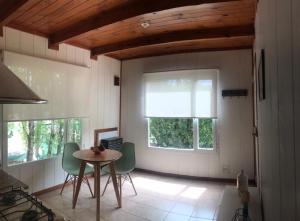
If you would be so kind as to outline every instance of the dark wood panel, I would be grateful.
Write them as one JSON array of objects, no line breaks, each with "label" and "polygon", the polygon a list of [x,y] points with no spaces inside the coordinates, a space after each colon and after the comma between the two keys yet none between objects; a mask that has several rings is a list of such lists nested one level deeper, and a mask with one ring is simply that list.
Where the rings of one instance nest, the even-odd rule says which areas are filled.
[{"label": "dark wood panel", "polygon": [[[230,2],[214,4],[207,4],[198,6],[178,8],[150,14],[135,17],[103,27],[79,36],[67,41],[67,43],[74,44],[81,44],[86,46],[84,47],[92,48],[98,46],[116,43],[144,36],[148,36],[163,33],[184,30],[189,30],[202,29],[232,26],[237,26],[253,24],[254,22],[254,6],[250,4],[250,0],[245,0],[238,2]],[[148,21],[151,25],[146,29],[141,27],[141,22]]]},{"label": "dark wood panel", "polygon": [[106,55],[118,59],[123,60],[144,57],[157,56],[169,54],[184,53],[192,52],[209,51],[235,50],[240,49],[248,49],[253,47],[254,36],[245,36],[243,37],[220,38],[216,39],[206,39],[189,41],[185,41],[169,43],[156,45],[146,46],[131,49],[123,50],[105,54]]},{"label": "dark wood panel", "polygon": [[[165,177],[169,177],[178,179],[184,179],[188,180],[205,182],[220,183],[225,185],[226,184],[231,184],[235,185],[236,183],[236,179],[226,178],[220,178],[208,177],[204,177],[185,175],[177,174],[161,172],[150,170],[139,168],[135,168],[135,171],[140,173],[151,174],[165,178]],[[253,187],[257,187],[257,184],[255,180],[251,179],[249,181],[249,185]]]},{"label": "dark wood panel", "polygon": [[214,29],[193,30],[183,31],[178,31],[169,33],[165,33],[157,35],[153,35],[145,37],[142,37],[126,41],[108,45],[106,45],[94,48],[91,51],[91,55],[93,56],[112,52],[127,49],[150,45],[160,44],[173,42],[180,41],[195,40],[217,38],[225,38],[237,36],[250,36],[254,35],[254,28],[252,24],[247,26],[227,27],[218,28]]},{"label": "dark wood panel", "polygon": [[[40,35],[49,38],[51,45],[58,46],[58,42],[62,42],[87,49],[92,49],[93,54],[103,53],[120,59],[124,59],[182,52],[243,48],[252,47],[253,37],[253,30],[256,0],[75,0],[0,0],[0,24],[34,34]],[[240,30],[230,31],[227,27],[249,27],[248,32]],[[142,28],[141,23],[146,21],[151,25],[147,28]],[[22,6],[12,8],[18,4]]]},{"label": "dark wood panel", "polygon": [[17,0],[3,1],[4,0],[0,1],[0,34],[2,37],[3,33],[3,26],[4,26],[10,22],[16,15],[17,10],[24,6],[28,1],[29,0]]},{"label": "dark wood panel", "polygon": [[50,35],[49,39],[49,43],[50,47],[59,43],[67,40],[73,37],[90,31],[110,24],[147,13],[155,12],[169,9],[171,8],[208,3],[222,2],[229,1],[235,1],[233,0],[184,0],[186,1],[178,0],[159,0],[155,1],[151,0],[131,0],[125,5],[119,6],[107,11],[105,11],[98,16],[93,17],[79,22],[78,23],[63,29]]},{"label": "dark wood panel", "polygon": [[14,20],[14,24],[21,25],[25,27],[29,26],[33,29],[35,29],[42,33],[49,35],[51,33],[63,29],[67,26],[72,25],[83,19],[90,18],[88,17],[94,16],[106,10],[108,10],[120,4],[124,4],[129,0],[46,0],[35,0],[36,4],[35,6],[24,12]]},{"label": "dark wood panel", "polygon": [[47,38],[48,36],[48,35],[44,33],[39,31],[39,30],[31,28],[32,27],[20,25],[19,24],[11,23],[9,26],[9,27],[29,33],[40,36]]}]

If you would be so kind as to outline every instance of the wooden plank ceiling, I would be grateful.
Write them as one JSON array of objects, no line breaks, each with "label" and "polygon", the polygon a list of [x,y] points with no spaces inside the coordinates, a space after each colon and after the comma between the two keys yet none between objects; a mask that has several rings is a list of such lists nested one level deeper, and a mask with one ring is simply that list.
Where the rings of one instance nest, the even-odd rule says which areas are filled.
[{"label": "wooden plank ceiling", "polygon": [[121,60],[142,57],[183,52],[206,51],[252,48],[254,37],[254,30],[255,0],[9,0],[0,0],[0,28],[7,26],[27,32],[43,36],[49,38],[49,48],[56,49],[60,43],[66,43],[91,50],[91,57],[104,54]]}]

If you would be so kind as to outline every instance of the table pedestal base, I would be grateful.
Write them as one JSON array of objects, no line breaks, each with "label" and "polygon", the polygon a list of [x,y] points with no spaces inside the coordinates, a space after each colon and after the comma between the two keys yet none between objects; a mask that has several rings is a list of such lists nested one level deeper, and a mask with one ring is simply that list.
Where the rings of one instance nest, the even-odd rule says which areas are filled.
[{"label": "table pedestal base", "polygon": [[[96,221],[100,221],[100,181],[101,173],[100,166],[101,162],[93,162],[94,168],[94,195],[96,198]],[[78,197],[81,186],[82,180],[83,180],[84,172],[86,166],[86,162],[82,161],[80,166],[80,170],[78,179],[76,187],[75,196],[73,197],[72,208],[75,209],[77,202]],[[118,207],[121,208],[121,199],[118,187],[117,179],[115,171],[114,162],[113,160],[112,162],[110,162],[108,166],[109,166],[113,183],[114,189],[118,204]]]}]

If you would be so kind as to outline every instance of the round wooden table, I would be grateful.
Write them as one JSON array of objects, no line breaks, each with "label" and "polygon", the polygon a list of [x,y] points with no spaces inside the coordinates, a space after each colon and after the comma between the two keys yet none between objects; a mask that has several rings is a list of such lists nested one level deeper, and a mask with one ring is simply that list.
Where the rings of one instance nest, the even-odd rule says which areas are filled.
[{"label": "round wooden table", "polygon": [[121,153],[115,150],[106,149],[106,150],[97,155],[91,150],[85,149],[87,150],[80,150],[73,153],[73,156],[81,161],[80,170],[76,188],[75,196],[73,200],[73,210],[75,207],[77,202],[78,196],[83,178],[86,165],[86,163],[94,164],[94,175],[95,173],[94,182],[94,195],[97,201],[96,216],[96,220],[99,221],[100,219],[100,166],[103,165],[108,164],[110,169],[111,175],[116,196],[119,208],[121,205],[121,200],[119,191],[117,181],[114,164],[114,161],[118,160],[122,155]]}]

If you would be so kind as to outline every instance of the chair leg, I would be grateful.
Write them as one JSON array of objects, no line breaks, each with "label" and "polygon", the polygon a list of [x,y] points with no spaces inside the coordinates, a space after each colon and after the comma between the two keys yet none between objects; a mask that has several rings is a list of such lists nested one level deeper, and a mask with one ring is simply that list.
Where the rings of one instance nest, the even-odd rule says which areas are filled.
[{"label": "chair leg", "polygon": [[110,174],[107,180],[106,184],[103,191],[102,196],[103,196],[106,190],[111,178]]},{"label": "chair leg", "polygon": [[88,178],[86,176],[84,177],[86,181],[89,188],[90,192],[92,196],[93,199],[94,196],[92,190],[90,186],[90,184]]},{"label": "chair leg", "polygon": [[120,188],[119,186],[120,190],[119,191],[120,195],[120,199],[122,199],[122,175],[119,175],[118,179],[119,177],[119,182]]},{"label": "chair leg", "polygon": [[76,186],[76,176],[73,176],[73,198],[74,200]]},{"label": "chair leg", "polygon": [[132,179],[130,175],[130,173],[128,173],[129,178],[135,193],[136,196],[137,194],[137,192],[133,183]]},{"label": "chair leg", "polygon": [[122,187],[127,179],[126,175],[122,178],[124,178],[122,183]]},{"label": "chair leg", "polygon": [[61,190],[60,195],[62,195],[62,193],[66,184],[67,182],[68,184],[68,179],[70,174],[67,174],[66,178],[63,185]]}]

